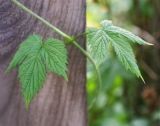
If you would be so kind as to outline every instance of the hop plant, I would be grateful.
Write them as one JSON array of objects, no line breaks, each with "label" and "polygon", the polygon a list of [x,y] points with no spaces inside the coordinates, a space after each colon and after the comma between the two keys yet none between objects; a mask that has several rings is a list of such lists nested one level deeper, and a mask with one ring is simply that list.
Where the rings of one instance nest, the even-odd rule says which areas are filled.
[{"label": "hop plant", "polygon": [[87,32],[87,34],[88,46],[92,56],[102,62],[104,61],[109,50],[108,49],[110,44],[114,49],[114,50],[116,53],[118,58],[127,70],[129,70],[133,73],[138,77],[140,77],[144,82],[144,80],[139,69],[132,49],[130,44],[133,43],[137,43],[141,45],[147,44],[150,45],[152,44],[148,43],[142,39],[130,32],[126,30],[119,27],[113,25],[111,21],[105,20],[101,22],[101,27],[99,28],[89,28]]},{"label": "hop plant", "polygon": [[20,82],[21,86],[21,90],[27,109],[33,99],[43,86],[48,72],[52,72],[62,77],[67,80],[67,58],[68,60],[66,45],[71,44],[78,48],[89,60],[93,65],[97,74],[97,79],[100,85],[101,83],[101,77],[99,73],[98,66],[95,62],[94,58],[98,59],[99,62],[103,62],[106,58],[106,54],[108,51],[109,45],[111,45],[116,53],[118,58],[127,70],[129,70],[144,81],[144,80],[139,69],[132,49],[130,43],[137,43],[142,45],[145,44],[151,45],[142,39],[128,31],[119,27],[113,25],[111,21],[106,20],[101,22],[101,28],[92,28],[88,29],[86,33],[87,37],[87,41],[91,54],[91,55],[78,44],[74,38],[68,35],[54,26],[50,23],[27,8],[22,4],[16,0],[12,0],[17,6],[33,16],[50,28],[54,31],[63,36],[66,41],[62,41],[54,38],[49,38],[45,40],[39,35],[30,35],[19,47],[17,51],[9,65],[7,71],[9,71],[15,68],[18,68],[18,75]]}]

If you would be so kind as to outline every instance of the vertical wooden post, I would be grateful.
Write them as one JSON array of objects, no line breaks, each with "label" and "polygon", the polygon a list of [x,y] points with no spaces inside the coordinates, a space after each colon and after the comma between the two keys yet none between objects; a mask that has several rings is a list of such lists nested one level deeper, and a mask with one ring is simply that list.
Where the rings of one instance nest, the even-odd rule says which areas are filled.
[{"label": "vertical wooden post", "polygon": [[[9,74],[5,74],[4,72],[6,68],[17,48],[20,42],[26,38],[30,34],[35,33],[40,34],[45,37],[49,37],[54,36],[59,38],[58,34],[53,34],[51,30],[46,27],[40,22],[16,7],[10,0],[0,0],[0,126],[87,126],[86,99],[86,93],[85,89],[86,77],[86,61],[84,56],[74,47],[69,47],[69,79],[68,83],[61,78],[53,74],[49,73],[44,87],[37,96],[32,103],[28,113],[25,109],[24,103],[20,93],[19,83],[17,78],[17,74],[16,70]],[[60,29],[67,33],[71,35],[75,35],[84,32],[85,28],[86,14],[85,16],[86,7],[85,9],[86,4],[85,0],[19,0],[24,4],[38,14],[49,21]],[[85,44],[85,39],[81,37],[80,43],[83,47]]]}]

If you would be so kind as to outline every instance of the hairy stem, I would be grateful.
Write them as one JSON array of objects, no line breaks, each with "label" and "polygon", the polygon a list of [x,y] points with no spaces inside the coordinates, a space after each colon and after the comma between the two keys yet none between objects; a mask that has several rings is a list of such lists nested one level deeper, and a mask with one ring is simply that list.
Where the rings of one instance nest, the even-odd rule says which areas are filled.
[{"label": "hairy stem", "polygon": [[[75,41],[74,40],[72,37],[63,32],[59,29],[46,20],[35,13],[31,10],[26,7],[18,1],[16,0],[10,0],[14,3],[20,8],[31,15],[36,18],[43,23],[48,27],[52,29],[54,31],[61,35],[65,38],[72,44],[80,50],[88,59],[92,64],[94,66],[97,77],[98,82],[99,86],[99,90],[97,92],[97,97],[99,92],[99,91],[101,88],[101,77],[98,66],[96,64],[92,58],[88,53],[86,50],[85,50]],[[92,107],[95,102],[97,98],[95,98],[89,107],[89,109]]]},{"label": "hairy stem", "polygon": [[28,13],[36,18],[42,22],[48,27],[52,29],[54,31],[61,35],[65,38],[70,39],[68,40],[72,40],[72,37],[71,37],[65,33],[61,31],[61,30],[54,26],[49,22],[35,13],[31,10],[26,7],[18,1],[16,0],[12,0],[13,4],[14,3],[20,8]]},{"label": "hairy stem", "polygon": [[89,109],[91,109],[96,101],[99,93],[101,89],[102,82],[100,72],[98,67],[92,58],[87,52],[87,51],[82,48],[76,41],[71,42],[74,44],[72,45],[75,45],[88,59],[92,64],[94,67],[97,77],[97,80],[99,85],[98,89],[99,87],[99,90],[97,90],[97,93],[95,98],[92,102],[89,107]]}]

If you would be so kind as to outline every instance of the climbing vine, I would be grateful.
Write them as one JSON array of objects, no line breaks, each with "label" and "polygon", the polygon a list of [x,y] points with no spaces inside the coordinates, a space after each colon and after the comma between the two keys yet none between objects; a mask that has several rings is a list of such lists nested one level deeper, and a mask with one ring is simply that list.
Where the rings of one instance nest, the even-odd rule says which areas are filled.
[{"label": "climbing vine", "polygon": [[[97,76],[97,83],[101,86],[101,78],[98,67],[104,62],[106,58],[106,54],[109,50],[110,47],[112,47],[117,55],[117,57],[121,62],[127,70],[129,70],[144,81],[144,80],[139,69],[132,49],[130,43],[137,43],[142,45],[145,44],[151,45],[142,39],[128,31],[119,27],[113,25],[111,21],[105,20],[100,23],[102,27],[98,28],[88,28],[84,34],[87,36],[87,41],[88,49],[87,51],[80,46],[74,36],[70,36],[63,32],[46,20],[39,16],[35,13],[23,5],[23,4],[16,0],[10,0],[18,7],[26,12],[36,18],[48,27],[59,34],[64,38],[64,41],[53,38],[47,38],[45,41],[42,36],[34,34],[29,36],[19,47],[17,51],[9,65],[7,71],[11,71],[12,69],[17,68],[18,70],[18,75],[20,82],[21,86],[21,90],[25,103],[26,107],[28,108],[32,100],[43,86],[45,80],[48,72],[52,72],[58,75],[63,77],[66,81],[68,80],[67,73],[67,64],[68,58],[66,46],[73,45],[79,49],[93,65],[95,69]],[[99,62],[97,63],[94,61],[95,57]]]}]

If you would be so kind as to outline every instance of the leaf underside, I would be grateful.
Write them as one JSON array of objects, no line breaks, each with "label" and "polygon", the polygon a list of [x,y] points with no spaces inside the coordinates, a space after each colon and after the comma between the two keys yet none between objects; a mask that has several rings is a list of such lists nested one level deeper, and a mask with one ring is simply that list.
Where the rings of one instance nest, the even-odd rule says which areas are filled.
[{"label": "leaf underside", "polygon": [[140,77],[143,81],[143,79],[137,64],[136,61],[133,51],[130,45],[130,43],[146,44],[151,45],[142,39],[130,32],[126,30],[119,27],[115,26],[109,21],[105,20],[106,21],[101,22],[101,28],[91,28],[87,30],[87,38],[89,51],[91,52],[92,57],[93,57],[103,62],[106,58],[106,54],[110,45],[111,45],[116,53],[118,58],[127,70],[129,70],[133,73],[138,77]]},{"label": "leaf underside", "polygon": [[96,59],[100,62],[103,61],[104,57],[106,56],[108,44],[109,40],[107,35],[106,34],[104,30],[100,29],[98,30],[97,28],[96,32],[94,31],[91,32],[87,35],[89,35],[88,40],[89,46],[89,50],[91,53],[92,57]]},{"label": "leaf underside", "polygon": [[67,73],[66,75],[67,67],[67,51],[63,42],[62,41],[50,38],[45,41],[42,42],[42,40],[41,36],[37,35],[32,35],[27,38],[20,46],[9,66],[7,70],[8,71],[16,67],[18,67],[18,76],[20,79],[21,87],[21,91],[23,95],[26,107],[28,107],[30,103],[34,97],[39,91],[42,88],[46,78],[47,72],[53,72],[67,79]]}]

